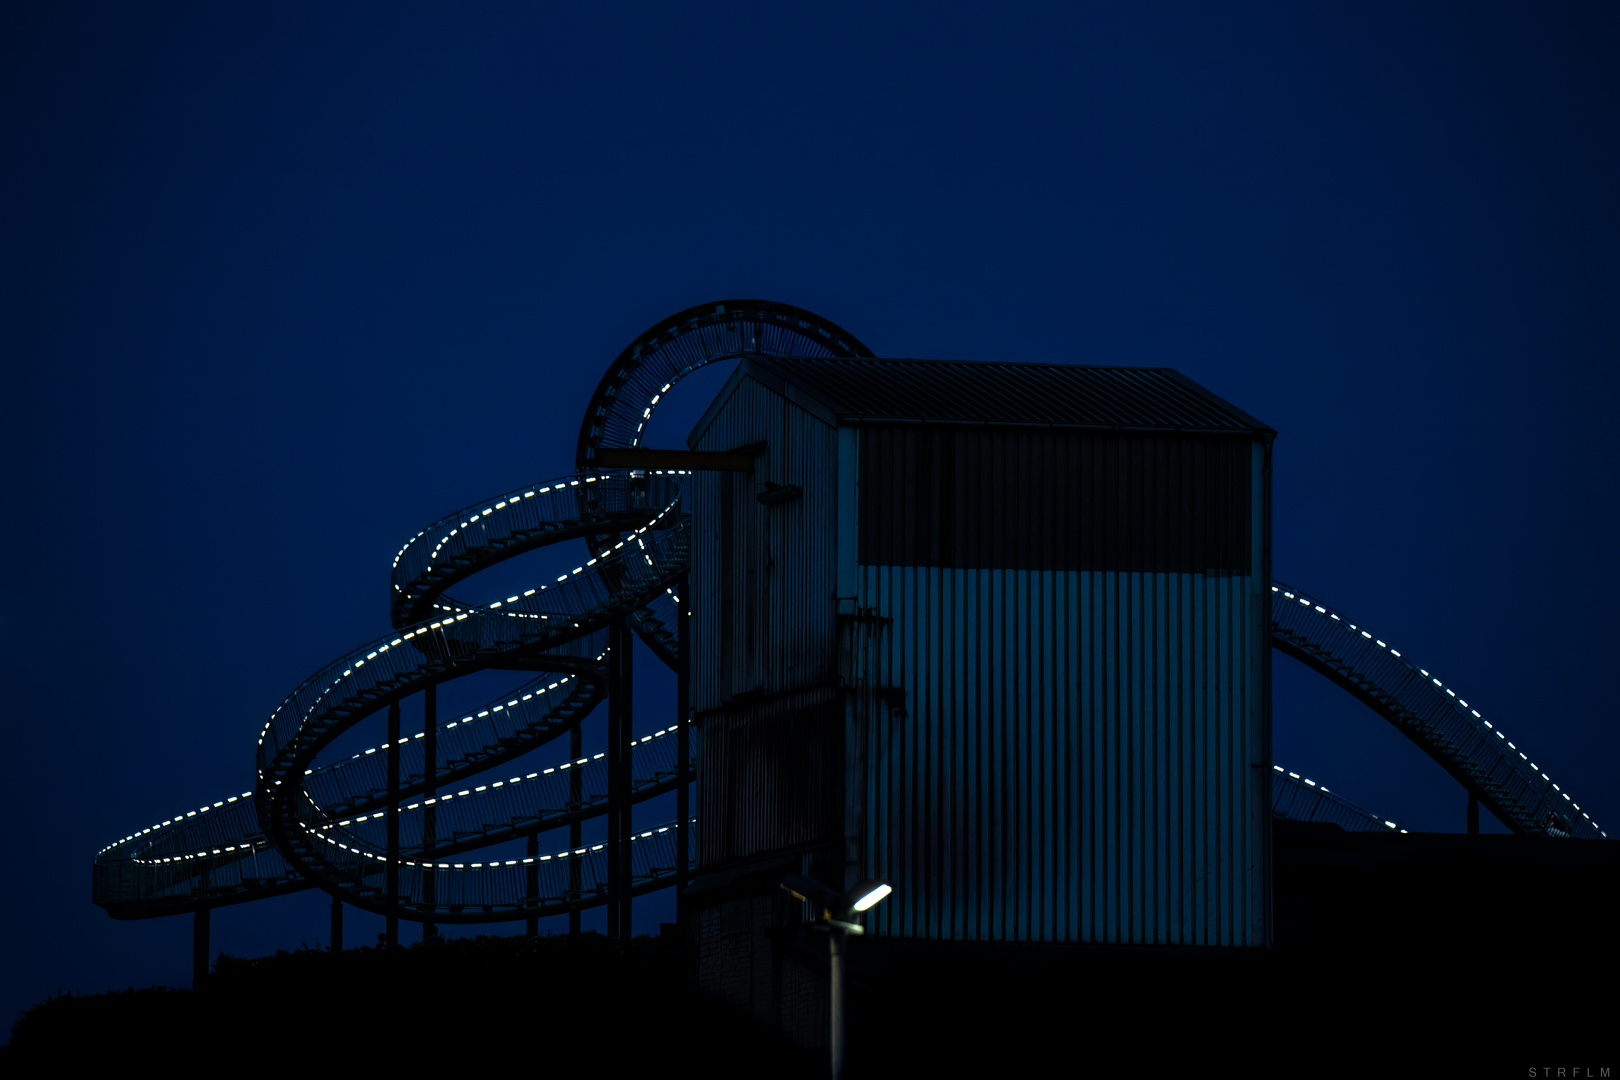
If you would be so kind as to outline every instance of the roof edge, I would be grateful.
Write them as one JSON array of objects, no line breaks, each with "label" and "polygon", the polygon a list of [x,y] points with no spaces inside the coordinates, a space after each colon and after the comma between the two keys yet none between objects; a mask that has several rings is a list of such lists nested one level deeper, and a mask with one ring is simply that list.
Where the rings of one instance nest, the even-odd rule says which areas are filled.
[{"label": "roof edge", "polygon": [[1256,433],[1265,433],[1274,439],[1277,434],[1276,430],[1195,381],[1178,370],[1171,368],[1155,369],[1163,371],[1173,379],[1251,424]]},{"label": "roof edge", "polygon": [[[786,397],[786,387],[791,386],[802,396],[814,398],[843,424],[914,426],[987,427],[1118,432],[1171,433],[1210,436],[1260,438],[1269,445],[1278,432],[1174,368],[1113,365],[953,360],[928,360],[906,357],[869,357],[842,359],[768,357],[753,355],[744,357],[737,372],[754,371],[756,379]],[[915,415],[895,416],[866,413],[847,401],[840,400],[835,387],[810,386],[792,369],[799,364],[827,365],[900,364],[966,366],[985,369],[1076,370],[1154,373],[1192,393],[1232,422],[1231,426],[1212,427],[1200,424],[1064,422],[1036,419],[923,418]],[[706,413],[703,423],[711,422]]]}]

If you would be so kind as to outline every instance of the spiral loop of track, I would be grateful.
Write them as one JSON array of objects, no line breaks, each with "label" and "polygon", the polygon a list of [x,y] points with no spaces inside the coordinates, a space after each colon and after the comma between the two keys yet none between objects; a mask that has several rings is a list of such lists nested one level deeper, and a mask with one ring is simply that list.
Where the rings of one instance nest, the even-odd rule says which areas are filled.
[{"label": "spiral loop of track", "polygon": [[[831,358],[872,355],[846,331],[802,309],[763,301],[734,300],[687,309],[638,336],[609,367],[587,407],[579,439],[577,473],[497,496],[435,522],[408,541],[394,558],[389,605],[394,631],[333,661],[300,683],[270,715],[258,736],[255,788],[126,836],[96,855],[93,898],[117,917],[146,917],[241,901],[315,885],[369,910],[440,922],[479,922],[555,913],[607,900],[604,844],[532,858],[473,861],[457,855],[604,812],[608,803],[604,755],[472,782],[578,725],[605,694],[606,626],[628,614],[637,633],[666,664],[678,662],[674,584],[689,566],[689,524],[680,507],[678,476],[596,468],[600,448],[638,446],[654,409],[680,379],[707,364],[749,355]],[[438,728],[439,753],[430,777],[419,736],[401,739],[398,892],[389,896],[383,886],[389,860],[381,829],[389,808],[384,746],[324,765],[317,758],[340,736],[376,712],[426,688],[487,668],[539,671],[538,679]],[[468,604],[446,593],[485,568],[539,547],[581,537],[589,552],[572,574],[492,601]],[[675,822],[632,837],[632,894],[672,884],[688,868],[676,866]],[[632,747],[632,801],[673,789],[681,774],[667,729],[637,739]],[[432,805],[438,834],[427,851],[421,813]],[[580,782],[583,798],[570,799],[568,781]],[[423,798],[431,780],[441,793]]]},{"label": "spiral loop of track", "polygon": [[[674,584],[689,566],[690,531],[680,505],[680,477],[598,468],[601,449],[638,447],[653,411],[680,379],[709,363],[752,355],[837,359],[872,355],[858,340],[830,322],[789,305],[737,299],[690,308],[640,334],[611,364],[585,409],[574,474],[496,496],[436,521],[405,543],[394,559],[389,603],[393,632],[332,661],[298,685],[271,714],[259,734],[254,787],[127,835],[96,854],[92,898],[119,918],[142,918],[259,898],[315,885],[369,910],[443,922],[496,921],[570,910],[607,900],[604,844],[530,858],[471,861],[464,853],[602,813],[609,802],[603,753],[526,773],[516,768],[476,780],[578,725],[605,694],[604,658],[608,622],[627,615],[641,639],[666,663],[678,662]],[[1573,836],[1604,836],[1588,814],[1520,748],[1453,689],[1323,603],[1275,582],[1272,644],[1349,689],[1430,753],[1515,832]],[[389,858],[382,827],[390,807],[383,746],[321,765],[319,754],[362,720],[411,694],[484,668],[537,671],[535,680],[437,728],[438,753],[430,771],[418,735],[401,740],[398,892],[383,888]],[[446,592],[505,559],[569,539],[584,539],[588,553],[570,575],[474,605]],[[675,822],[632,837],[632,894],[671,884],[690,867],[676,865]],[[682,773],[667,729],[637,739],[632,748],[631,801],[672,790]],[[422,822],[431,805],[437,830],[430,843]]]}]

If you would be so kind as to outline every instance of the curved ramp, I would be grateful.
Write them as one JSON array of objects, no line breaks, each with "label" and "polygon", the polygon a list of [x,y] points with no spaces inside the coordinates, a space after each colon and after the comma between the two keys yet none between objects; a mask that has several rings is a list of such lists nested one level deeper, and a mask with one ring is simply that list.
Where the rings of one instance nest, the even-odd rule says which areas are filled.
[{"label": "curved ramp", "polygon": [[[315,884],[369,910],[443,922],[479,922],[549,914],[605,901],[605,856],[598,847],[533,858],[458,863],[453,856],[604,812],[606,789],[573,803],[552,774],[579,768],[582,781],[600,787],[592,758],[479,784],[472,781],[578,725],[604,695],[605,625],[624,614],[658,657],[677,663],[675,583],[689,564],[689,524],[680,511],[680,477],[595,468],[600,448],[637,446],[652,412],[677,381],[706,364],[751,355],[833,358],[871,357],[870,351],[844,329],[801,309],[754,299],[693,307],[653,326],[622,352],[597,386],[581,423],[576,474],[500,495],[438,520],[403,545],[394,561],[389,609],[395,631],[330,663],[300,684],[272,713],[259,735],[256,787],[133,833],[96,854],[93,899],[119,918],[150,917],[275,895]],[[1518,833],[1603,836],[1585,812],[1501,732],[1449,688],[1331,608],[1279,582],[1273,586],[1273,645],[1342,685],[1406,733]],[[383,747],[319,766],[319,753],[365,717],[419,690],[486,668],[535,670],[539,679],[437,730],[442,752],[430,779],[416,738],[401,741],[401,895],[384,898],[385,851],[377,832],[388,806]],[[491,602],[470,605],[446,594],[479,571],[526,551],[572,538],[585,538],[589,556],[568,576]],[[674,824],[635,838],[633,893],[663,887],[691,869],[674,867]],[[648,735],[633,751],[634,799],[673,789],[678,777],[670,739]],[[1373,815],[1328,793],[1293,794],[1285,772],[1278,798],[1316,800],[1312,811]],[[443,836],[426,859],[422,813],[431,804]],[[422,799],[430,780],[447,793]]]},{"label": "curved ramp", "polygon": [[[305,679],[271,715],[259,735],[257,787],[131,834],[96,854],[92,898],[119,918],[150,917],[268,896],[316,884],[367,910],[441,922],[479,922],[555,913],[605,901],[605,845],[532,858],[457,863],[452,856],[606,812],[605,764],[592,758],[477,784],[468,779],[525,754],[577,725],[604,696],[605,626],[624,614],[658,657],[677,663],[674,584],[689,565],[689,525],[679,508],[679,478],[594,468],[598,448],[635,446],[660,400],[680,378],[705,365],[749,354],[825,358],[872,355],[846,331],[799,308],[757,300],[735,300],[691,308],[652,327],[619,355],[592,396],[580,430],[577,474],[486,500],[426,527],[402,547],[393,564],[389,612],[396,631],[349,653]],[[540,679],[438,730],[441,753],[429,778],[418,737],[401,740],[399,894],[385,898],[386,849],[379,834],[389,805],[384,747],[318,766],[320,752],[366,717],[415,692],[484,668],[540,670]],[[468,577],[515,555],[574,537],[586,539],[590,556],[568,576],[492,602],[470,605],[446,594]],[[633,838],[631,893],[664,887],[691,868],[675,866],[675,824]],[[632,801],[670,791],[678,780],[673,741],[658,731],[632,748]],[[432,805],[436,840],[426,859],[423,812]],[[586,792],[576,801],[559,779],[567,769]],[[431,779],[445,793],[422,799]]]},{"label": "curved ramp", "polygon": [[1348,831],[1407,832],[1390,821],[1340,796],[1312,780],[1273,764],[1272,791],[1273,817],[1286,820],[1335,824]]},{"label": "curved ramp", "polygon": [[1606,836],[1588,814],[1495,724],[1485,718],[1458,691],[1337,610],[1289,585],[1273,582],[1273,645],[1339,684],[1385,718],[1433,758],[1515,833],[1590,838]]}]

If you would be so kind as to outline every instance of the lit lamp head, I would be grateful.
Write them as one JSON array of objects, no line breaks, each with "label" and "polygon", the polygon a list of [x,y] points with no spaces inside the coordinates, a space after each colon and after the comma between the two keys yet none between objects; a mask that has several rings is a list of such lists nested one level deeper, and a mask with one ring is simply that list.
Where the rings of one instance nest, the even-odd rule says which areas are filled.
[{"label": "lit lamp head", "polygon": [[852,904],[852,911],[857,912],[864,912],[877,904],[892,892],[892,888],[887,884],[873,880],[858,886],[856,891],[865,890]]},{"label": "lit lamp head", "polygon": [[799,874],[788,874],[781,879],[780,886],[798,899],[815,905],[822,909],[815,925],[823,929],[838,929],[857,934],[864,933],[864,927],[849,921],[853,915],[867,911],[891,893],[893,888],[876,878],[867,879],[846,892],[840,893],[816,880]]}]

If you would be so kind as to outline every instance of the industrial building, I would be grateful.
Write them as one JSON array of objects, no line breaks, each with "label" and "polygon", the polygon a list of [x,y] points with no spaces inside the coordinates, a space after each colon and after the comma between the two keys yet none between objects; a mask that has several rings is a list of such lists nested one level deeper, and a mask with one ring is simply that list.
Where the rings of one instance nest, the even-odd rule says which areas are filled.
[{"label": "industrial building", "polygon": [[[866,1052],[893,1045],[896,1066],[953,1059],[954,1044],[923,1054],[894,1036],[937,1022],[1002,1024],[1049,1043],[1090,986],[1107,988],[1113,1023],[1153,1038],[1159,1013],[1131,1006],[1176,984],[1183,1031],[1259,1031],[1259,1002],[1273,986],[1323,978],[1313,959],[1405,958],[1445,944],[1444,965],[1505,986],[1583,982],[1586,957],[1614,954],[1608,904],[1620,867],[1601,827],[1479,706],[1326,600],[1271,578],[1271,428],[1170,369],[881,359],[831,321],[783,303],[734,299],[684,310],[648,328],[610,364],[583,414],[574,473],[484,498],[421,529],[392,561],[388,633],[335,659],[292,689],[259,729],[252,787],[127,833],[95,854],[91,895],[117,919],[192,915],[194,986],[208,978],[210,910],[318,886],[332,896],[331,949],[340,950],[345,905],[383,914],[392,947],[402,920],[434,925],[539,920],[606,904],[609,937],[628,938],[632,898],[673,886],[678,920],[663,936],[692,957],[699,986],[813,1054],[827,1053],[838,936],[803,897],[807,881],[835,895],[880,878],[892,893],[860,918]],[[1400,730],[1463,786],[1471,835],[1483,806],[1517,836],[1419,837],[1271,760],[1271,654],[1275,648],[1343,687]],[[649,417],[673,385],[705,364],[739,361],[680,451],[641,446]],[[583,540],[590,551],[573,573],[500,598],[454,599],[483,569],[546,545]],[[633,633],[678,674],[673,714],[638,730],[631,714]],[[530,680],[477,708],[438,715],[438,686],[492,667]],[[386,737],[358,754],[330,754],[340,736],[386,714]],[[633,831],[632,806],[674,792],[674,820]],[[579,733],[605,700],[606,749],[586,756]],[[566,734],[568,760],[515,764]],[[604,842],[584,843],[582,821],[608,816]],[[401,703],[420,700],[420,731],[401,729]],[[521,838],[523,857],[479,853]]]},{"label": "industrial building", "polygon": [[[801,871],[841,889],[880,876],[895,892],[867,917],[872,933],[907,939],[1262,947],[1270,942],[1270,428],[1170,369],[885,360],[745,357],[688,439],[692,450],[752,454],[753,472],[701,472],[694,486],[692,722],[699,751],[697,814],[703,826],[692,902],[703,986],[729,1000],[753,999],[761,979],[782,983],[780,950],[771,940],[795,915],[775,885],[784,871]],[[783,995],[812,997],[808,969],[786,974]],[[754,1004],[767,1018],[781,1003]]]}]

